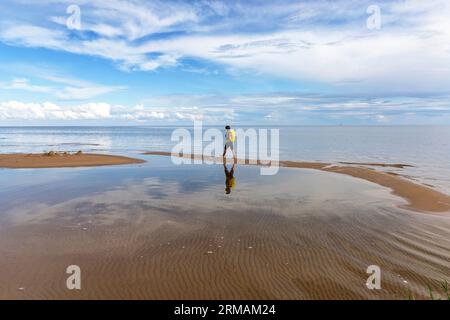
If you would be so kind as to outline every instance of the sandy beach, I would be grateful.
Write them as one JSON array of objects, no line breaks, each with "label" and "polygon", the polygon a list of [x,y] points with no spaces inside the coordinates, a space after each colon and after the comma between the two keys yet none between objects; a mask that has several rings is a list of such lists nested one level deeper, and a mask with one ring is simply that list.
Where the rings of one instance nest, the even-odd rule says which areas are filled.
[{"label": "sandy beach", "polygon": [[[4,187],[0,192],[0,243],[0,298],[6,299],[407,299],[410,293],[417,299],[427,299],[427,284],[437,293],[441,282],[449,277],[449,239],[450,221],[446,215],[425,214],[405,209],[407,201],[390,193],[385,187],[344,174],[299,168],[282,167],[276,176],[262,177],[257,166],[237,166],[235,174],[237,185],[229,195],[225,194],[225,175],[221,165],[173,165],[168,157],[147,155],[142,166],[112,166],[58,169],[64,173],[54,176],[51,169],[19,171],[4,169],[0,178]],[[383,271],[382,290],[368,290],[365,285],[368,265],[379,265]],[[82,289],[73,291],[65,287],[68,265],[78,265],[82,271]]]},{"label": "sandy beach", "polygon": [[52,168],[75,167],[103,166],[108,165],[115,165],[130,164],[143,163],[143,160],[114,155],[96,154],[76,153],[72,154],[66,153],[62,153],[48,152],[50,153],[34,154],[0,154],[0,168]]}]

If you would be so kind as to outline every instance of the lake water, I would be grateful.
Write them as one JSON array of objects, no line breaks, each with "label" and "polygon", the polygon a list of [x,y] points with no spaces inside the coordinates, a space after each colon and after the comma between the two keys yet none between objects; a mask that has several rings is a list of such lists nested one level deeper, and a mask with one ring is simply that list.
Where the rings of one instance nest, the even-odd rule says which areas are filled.
[{"label": "lake water", "polygon": [[[285,160],[340,162],[367,162],[400,163],[411,165],[415,167],[401,169],[393,168],[384,169],[402,174],[419,181],[433,186],[450,194],[450,126],[304,126],[298,127],[286,126],[279,127],[280,133],[280,159]],[[0,127],[0,153],[29,152],[40,152],[48,150],[54,150],[116,153],[121,154],[138,154],[145,151],[170,151],[175,144],[171,139],[171,134],[177,127],[166,126],[162,127],[135,126],[131,127]]]}]

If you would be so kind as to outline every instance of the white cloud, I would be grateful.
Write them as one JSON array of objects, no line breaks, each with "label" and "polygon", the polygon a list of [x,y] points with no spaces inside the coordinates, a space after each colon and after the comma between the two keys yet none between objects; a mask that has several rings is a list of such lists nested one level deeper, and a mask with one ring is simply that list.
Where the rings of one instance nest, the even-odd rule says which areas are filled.
[{"label": "white cloud", "polygon": [[380,32],[357,37],[351,36],[350,32],[343,34],[339,31],[315,32],[280,32],[249,37],[245,36],[192,36],[175,39],[149,42],[139,48],[142,52],[160,50],[182,56],[202,58],[207,60],[221,63],[236,68],[291,79],[313,81],[374,91],[401,91],[405,92],[450,91],[450,82],[445,80],[450,78],[450,51],[445,43],[449,43],[450,29],[448,34],[431,36],[424,38],[419,34],[404,32]]},{"label": "white cloud", "polygon": [[82,120],[105,119],[110,118],[111,106],[106,103],[91,103],[80,105],[63,107],[50,102],[41,103],[27,103],[16,101],[9,101],[0,103],[0,119],[3,120]]},{"label": "white cloud", "polygon": [[52,93],[52,88],[45,86],[32,85],[30,84],[28,79],[24,78],[14,78],[10,83],[6,83],[4,84],[0,83],[0,89],[9,90],[24,90],[32,92],[43,93]]},{"label": "white cloud", "polygon": [[75,87],[66,87],[59,91],[56,91],[55,94],[57,97],[63,100],[85,100],[124,88],[125,87],[116,87],[100,86],[96,87],[95,85],[91,87],[81,87],[83,88]]},{"label": "white cloud", "polygon": [[[378,31],[371,31],[366,28],[366,8],[370,1],[363,2],[341,1],[333,2],[325,1],[264,3],[256,7],[246,2],[230,3],[211,1],[185,3],[165,1],[82,1],[68,0],[61,3],[79,4],[82,8],[83,30],[97,33],[98,37],[72,37],[64,27],[66,16],[52,16],[53,24],[45,27],[34,24],[4,23],[0,36],[1,41],[12,44],[35,47],[43,47],[80,54],[97,56],[115,61],[121,69],[152,71],[162,67],[175,67],[181,58],[200,58],[240,70],[292,79],[325,83],[351,90],[364,90],[368,92],[429,92],[450,91],[450,24],[450,4],[447,0],[387,2],[380,3],[382,15],[382,28]],[[145,38],[160,33],[168,33],[177,32],[177,36]],[[56,4],[62,1],[49,1]]]},{"label": "white cloud", "polygon": [[60,49],[61,44],[66,40],[64,31],[59,30],[55,30],[43,27],[32,25],[22,24],[24,25],[17,25],[10,23],[9,26],[5,26],[0,33],[1,38],[3,42],[9,43],[13,43],[30,47],[43,47],[53,49]]},{"label": "white cloud", "polygon": [[42,75],[42,78],[52,82],[52,85],[37,85],[31,84],[29,79],[25,78],[15,78],[7,83],[0,83],[0,89],[9,90],[21,90],[38,93],[50,94],[62,100],[85,100],[108,93],[127,88],[122,86],[104,86],[78,80],[48,75]]},{"label": "white cloud", "polygon": [[165,108],[161,107],[144,107],[140,105],[133,107],[118,105],[111,105],[107,103],[90,103],[78,105],[59,105],[51,102],[37,103],[28,103],[17,101],[0,102],[0,120],[4,121],[23,120],[52,121],[52,120],[67,121],[98,120],[114,120],[132,122],[141,122],[157,120],[173,121],[183,120],[187,121],[202,120],[212,121],[219,120],[222,115],[222,110],[206,109],[200,109],[196,107]]},{"label": "white cloud", "polygon": [[34,120],[38,121],[57,120],[63,121],[104,120],[130,124],[143,122],[176,123],[190,123],[195,120],[202,120],[206,123],[219,124],[229,121],[233,123],[245,123],[250,119],[255,123],[274,123],[299,124],[306,123],[310,120],[320,123],[377,123],[381,122],[402,123],[407,119],[411,121],[431,121],[443,123],[450,120],[449,96],[430,97],[424,98],[393,97],[385,99],[318,95],[280,94],[264,95],[225,96],[211,95],[175,95],[154,97],[134,106],[120,105],[113,105],[106,103],[92,103],[73,105],[68,104],[64,105],[49,102],[41,103],[28,103],[17,101],[8,101],[0,103],[0,120],[4,121],[23,120]]}]

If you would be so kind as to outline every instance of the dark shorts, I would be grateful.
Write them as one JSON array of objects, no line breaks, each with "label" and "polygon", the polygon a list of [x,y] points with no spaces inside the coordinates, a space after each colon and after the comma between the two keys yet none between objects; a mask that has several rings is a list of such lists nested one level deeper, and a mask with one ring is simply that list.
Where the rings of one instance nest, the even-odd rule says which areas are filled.
[{"label": "dark shorts", "polygon": [[227,141],[225,144],[225,149],[229,148],[233,150],[234,150],[234,143],[230,141]]}]

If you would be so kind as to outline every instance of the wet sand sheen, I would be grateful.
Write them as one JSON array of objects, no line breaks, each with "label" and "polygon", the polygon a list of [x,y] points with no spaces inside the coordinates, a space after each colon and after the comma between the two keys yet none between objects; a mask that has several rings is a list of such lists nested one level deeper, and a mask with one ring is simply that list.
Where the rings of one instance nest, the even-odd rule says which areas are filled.
[{"label": "wet sand sheen", "polygon": [[[398,201],[385,189],[358,179],[316,171],[281,169],[277,176],[261,177],[256,167],[244,166],[237,170],[237,189],[230,196],[224,195],[223,170],[216,166],[173,166],[168,158],[157,157],[140,168],[135,166],[81,170],[72,176],[70,185],[51,181],[40,186],[50,194],[58,192],[63,195],[59,201],[52,202],[43,194],[36,194],[28,188],[7,190],[8,203],[16,197],[24,201],[7,210],[0,199],[0,298],[41,299],[378,299],[406,299],[410,290],[418,298],[426,298],[426,284],[438,292],[439,282],[449,275],[450,220],[440,215],[413,214],[395,206]],[[367,265],[378,264],[382,269],[382,290],[368,290],[365,286]],[[79,265],[82,271],[82,289],[74,292],[66,288],[66,267],[73,264]],[[92,190],[71,197],[66,190],[75,187],[82,189],[94,179],[100,181],[102,176],[111,178]],[[7,174],[21,177],[25,181],[48,173],[40,170],[11,171]],[[124,172],[124,181],[117,172]]]},{"label": "wet sand sheen", "polygon": [[52,168],[75,167],[103,166],[110,165],[133,164],[146,162],[140,159],[136,159],[122,156],[99,154],[71,154],[53,153],[51,154],[0,154],[0,168],[10,168],[14,169],[25,168]]},{"label": "wet sand sheen", "polygon": [[[424,185],[418,184],[395,175],[390,174],[365,167],[345,166],[334,166],[329,163],[289,161],[281,161],[277,164],[282,167],[314,169],[323,171],[343,174],[362,179],[372,182],[391,189],[392,193],[405,199],[409,202],[405,207],[412,210],[430,212],[450,212],[450,196]],[[184,155],[172,154],[169,152],[146,152],[147,155],[177,156],[195,159],[202,159],[211,161],[222,162],[222,158],[215,158],[198,155]],[[268,165],[259,161],[256,163],[252,163],[247,159],[240,159],[236,162],[240,164],[245,164]],[[400,164],[378,164],[366,164],[369,165],[403,167],[408,165]]]},{"label": "wet sand sheen", "polygon": [[[426,284],[437,291],[438,281],[448,274],[449,221],[438,216],[402,214],[401,209],[387,211],[350,198],[344,203],[335,202],[335,198],[348,191],[358,199],[367,191],[378,188],[359,181],[317,172],[296,172],[290,183],[297,180],[289,197],[281,199],[286,176],[269,184],[260,184],[264,179],[253,181],[250,193],[241,190],[234,203],[213,195],[223,188],[210,188],[189,194],[179,194],[162,199],[147,193],[149,185],[134,183],[131,189],[127,186],[93,195],[89,195],[49,207],[33,209],[30,222],[10,225],[0,231],[0,298],[41,299],[378,299],[406,299],[410,290],[418,298],[426,298]],[[73,264],[79,265],[82,271],[82,291],[70,291],[65,288],[66,267]],[[365,286],[367,265],[378,264],[383,270],[382,290],[368,290]],[[311,206],[307,200],[316,193],[305,186],[314,181],[320,185],[328,184],[327,200]],[[103,224],[102,214],[109,216],[108,224]],[[303,194],[305,199],[296,199],[296,192]],[[161,184],[161,189],[170,189],[171,185]]]}]

